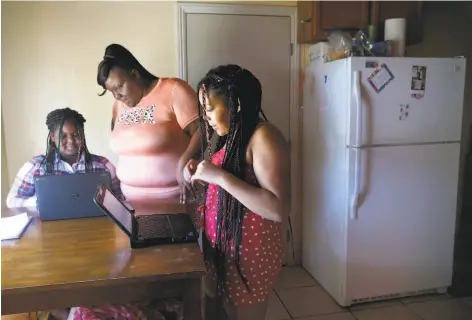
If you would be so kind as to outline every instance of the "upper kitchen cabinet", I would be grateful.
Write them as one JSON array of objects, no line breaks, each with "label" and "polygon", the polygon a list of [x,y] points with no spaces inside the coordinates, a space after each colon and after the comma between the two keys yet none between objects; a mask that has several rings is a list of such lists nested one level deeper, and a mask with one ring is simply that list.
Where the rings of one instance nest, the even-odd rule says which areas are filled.
[{"label": "upper kitchen cabinet", "polygon": [[298,29],[298,43],[310,43],[326,39],[325,31],[332,29],[361,29],[369,24],[369,2],[365,1],[297,1],[297,9],[299,22]]},{"label": "upper kitchen cabinet", "polygon": [[406,45],[421,43],[423,34],[422,23],[422,17],[423,1],[406,1],[402,2],[398,1],[375,1],[371,3],[370,20],[371,24],[378,25],[378,24],[382,25],[385,20],[393,18],[405,18],[407,21],[407,30]]},{"label": "upper kitchen cabinet", "polygon": [[298,43],[311,43],[326,40],[326,31],[332,29],[362,29],[369,25],[378,25],[381,31],[384,21],[391,18],[406,18],[407,22],[407,36],[406,43],[407,45],[419,43],[422,39],[422,15],[423,1],[297,1],[297,9],[299,22],[298,27]]}]

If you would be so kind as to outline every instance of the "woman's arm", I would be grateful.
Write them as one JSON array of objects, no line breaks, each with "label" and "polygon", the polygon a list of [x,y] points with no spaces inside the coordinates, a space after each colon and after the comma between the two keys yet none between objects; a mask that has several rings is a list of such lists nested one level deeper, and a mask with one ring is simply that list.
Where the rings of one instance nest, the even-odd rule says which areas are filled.
[{"label": "woman's arm", "polygon": [[102,156],[102,162],[103,160],[106,170],[109,172],[111,180],[111,186],[113,194],[119,198],[121,200],[126,200],[121,190],[121,184],[116,174],[116,169],[114,165],[106,158]]},{"label": "woman's arm", "polygon": [[181,188],[181,202],[186,202],[186,189],[188,186],[183,176],[186,164],[192,159],[199,159],[201,154],[200,149],[201,134],[200,134],[198,113],[197,104],[197,96],[195,92],[185,81],[176,78],[176,82],[173,87],[172,92],[173,109],[177,122],[184,132],[190,139],[187,148],[181,156],[177,164],[176,178]]},{"label": "woman's arm", "polygon": [[201,133],[199,127],[200,124],[199,119],[196,119],[185,127],[184,132],[190,137],[190,141],[188,146],[186,150],[181,157],[181,161],[185,162],[183,166],[191,159],[199,159],[201,155]]},{"label": "woman's arm", "polygon": [[202,180],[211,183],[217,184],[224,189],[244,205],[248,209],[265,218],[279,222],[283,221],[284,217],[288,215],[290,210],[290,154],[288,145],[281,133],[273,126],[269,124],[259,127],[251,140],[249,149],[252,153],[254,172],[261,187],[255,187],[229,173],[213,165],[209,162],[205,161],[199,164],[195,174],[192,178],[194,180]]}]

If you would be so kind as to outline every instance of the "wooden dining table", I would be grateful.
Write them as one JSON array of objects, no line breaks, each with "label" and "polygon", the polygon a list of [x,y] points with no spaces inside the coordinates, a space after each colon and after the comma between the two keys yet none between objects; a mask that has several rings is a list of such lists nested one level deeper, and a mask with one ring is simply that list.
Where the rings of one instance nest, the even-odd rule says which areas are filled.
[{"label": "wooden dining table", "polygon": [[[183,301],[185,320],[201,319],[201,278],[204,274],[205,268],[201,250],[197,243],[160,245],[142,249],[131,249],[129,239],[110,219],[103,217],[41,222],[36,213],[29,211],[34,218],[20,239],[14,240],[2,241],[1,292],[2,314],[13,314],[34,311],[81,306],[87,306],[171,298],[177,298]],[[2,209],[2,216],[11,216],[20,210]]]}]

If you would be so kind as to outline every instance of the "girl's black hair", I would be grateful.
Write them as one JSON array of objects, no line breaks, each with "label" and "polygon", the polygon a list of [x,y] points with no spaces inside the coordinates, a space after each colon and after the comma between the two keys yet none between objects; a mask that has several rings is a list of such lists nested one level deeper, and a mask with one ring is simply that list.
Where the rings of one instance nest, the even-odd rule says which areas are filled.
[{"label": "girl's black hair", "polygon": [[[69,108],[62,109],[57,109],[51,112],[47,115],[46,122],[49,132],[47,139],[47,147],[45,157],[42,163],[46,168],[46,174],[54,174],[56,170],[54,167],[54,161],[55,157],[59,158],[60,156],[59,152],[63,125],[67,121],[71,122],[76,126],[81,143],[79,147],[78,157],[79,159],[83,151],[85,158],[85,168],[86,172],[92,171],[92,157],[87,147],[84,132],[84,124],[86,121],[82,114],[81,114],[76,111]],[[51,138],[52,133],[59,128],[58,138],[59,146],[55,145]]]},{"label": "girl's black hair", "polygon": [[[204,103],[209,94],[222,98],[225,105],[230,110],[230,122],[228,135],[217,138],[215,153],[225,146],[222,168],[240,179],[244,179],[246,163],[246,153],[249,141],[261,120],[261,116],[266,119],[261,107],[262,97],[262,89],[260,81],[249,71],[237,65],[223,65],[209,71],[199,83],[197,89],[197,95],[202,90]],[[239,274],[248,291],[250,290],[240,268],[240,256],[239,252],[242,236],[242,228],[246,208],[229,193],[220,187],[218,191],[218,201],[217,226],[215,264],[217,271],[217,287],[218,297],[222,296],[227,272],[225,268],[226,257],[234,256],[234,260]],[[211,146],[210,139],[213,133],[212,129],[205,120],[204,113],[205,107],[201,105],[199,100],[198,107],[202,140],[201,146],[209,146],[211,155]],[[203,212],[203,223],[205,223],[205,212]],[[231,243],[235,244],[231,253]],[[205,199],[208,190],[205,190]],[[201,150],[203,155],[205,150]]]},{"label": "girl's black hair", "polygon": [[103,59],[98,65],[97,78],[97,83],[105,90],[99,95],[102,96],[106,93],[105,83],[108,78],[111,68],[118,67],[130,73],[134,70],[138,71],[145,86],[149,86],[157,77],[152,74],[143,67],[130,51],[121,45],[117,44],[112,44],[107,46]]}]

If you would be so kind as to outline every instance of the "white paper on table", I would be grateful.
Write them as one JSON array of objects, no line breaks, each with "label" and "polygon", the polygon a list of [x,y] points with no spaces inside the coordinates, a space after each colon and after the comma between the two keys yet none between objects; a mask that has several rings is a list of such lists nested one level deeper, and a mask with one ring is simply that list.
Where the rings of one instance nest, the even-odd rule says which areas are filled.
[{"label": "white paper on table", "polygon": [[29,224],[32,218],[27,215],[27,213],[22,213],[17,215],[10,217],[1,218],[0,225],[0,232],[1,240],[19,239]]}]

